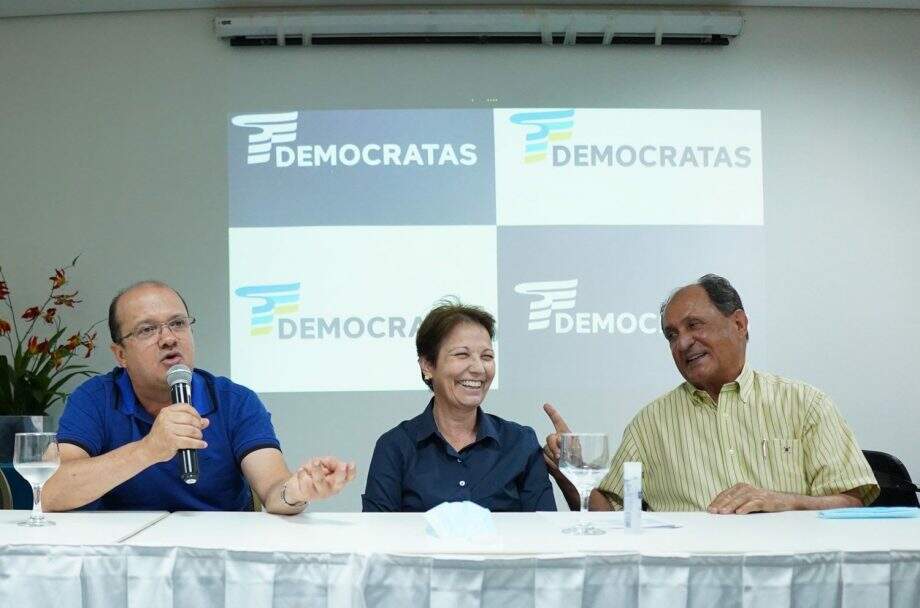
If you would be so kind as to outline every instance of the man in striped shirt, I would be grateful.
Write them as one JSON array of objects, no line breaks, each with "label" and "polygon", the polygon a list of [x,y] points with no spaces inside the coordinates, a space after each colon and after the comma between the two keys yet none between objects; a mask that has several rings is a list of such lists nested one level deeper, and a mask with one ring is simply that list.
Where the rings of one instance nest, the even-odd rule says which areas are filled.
[{"label": "man in striped shirt", "polygon": [[[654,511],[701,511],[723,514],[854,507],[870,504],[880,493],[876,480],[852,433],[833,403],[825,394],[807,384],[754,370],[745,362],[749,323],[739,295],[726,279],[712,274],[700,278],[698,282],[678,289],[662,304],[662,327],[676,365],[686,382],[644,407],[627,426],[621,444],[612,461],[610,471],[591,496],[591,510],[621,509],[623,489],[622,470],[625,461],[643,462],[643,494],[648,505]],[[558,434],[569,429],[554,407],[546,403],[544,407],[557,431],[548,437],[545,452],[552,474],[574,509],[579,497],[571,484],[558,470]]]}]

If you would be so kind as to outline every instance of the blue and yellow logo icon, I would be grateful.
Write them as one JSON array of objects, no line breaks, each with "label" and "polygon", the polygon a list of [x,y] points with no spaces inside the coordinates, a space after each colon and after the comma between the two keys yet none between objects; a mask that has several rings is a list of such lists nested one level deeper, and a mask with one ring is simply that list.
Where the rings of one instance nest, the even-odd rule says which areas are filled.
[{"label": "blue and yellow logo icon", "polygon": [[510,117],[510,122],[530,128],[525,140],[524,163],[533,163],[542,161],[546,158],[550,142],[564,141],[570,139],[574,122],[575,109],[556,110],[525,112],[514,114]]},{"label": "blue and yellow logo icon", "polygon": [[250,335],[257,336],[270,334],[275,316],[296,313],[299,309],[299,296],[300,282],[296,283],[259,285],[239,287],[234,293],[238,296],[255,300],[251,307]]}]

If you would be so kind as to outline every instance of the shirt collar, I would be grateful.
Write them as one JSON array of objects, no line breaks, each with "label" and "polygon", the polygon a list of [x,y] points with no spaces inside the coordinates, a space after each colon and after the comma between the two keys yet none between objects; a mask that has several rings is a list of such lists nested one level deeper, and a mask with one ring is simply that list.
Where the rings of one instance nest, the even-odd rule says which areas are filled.
[{"label": "shirt collar", "polygon": [[754,373],[749,364],[746,361],[741,373],[738,377],[736,381],[739,387],[739,395],[742,402],[749,405],[754,383]]},{"label": "shirt collar", "polygon": [[499,434],[492,417],[484,412],[479,408],[477,412],[477,442],[485,438],[491,438],[497,445],[501,445]]},{"label": "shirt collar", "polygon": [[[413,419],[414,426],[413,433],[413,438],[417,444],[434,435],[443,438],[438,430],[433,414],[433,408],[434,400],[433,396],[423,413]],[[483,412],[480,406],[477,410],[477,434],[476,441],[478,442],[487,437],[495,441],[500,446],[499,433],[491,417]]]},{"label": "shirt collar", "polygon": [[433,397],[423,412],[418,416],[412,420],[413,430],[413,438],[418,444],[437,432],[436,425],[433,416]]},{"label": "shirt collar", "polygon": [[[121,368],[116,368],[116,384],[120,397],[117,408],[126,415],[133,416],[152,424],[153,418],[139,402],[127,371]],[[191,404],[201,416],[205,416],[212,412],[215,408],[206,385],[207,381],[203,375],[197,371],[193,371]]]},{"label": "shirt collar", "polygon": [[[746,361],[740,374],[734,381],[723,385],[723,390],[727,387],[731,390],[738,390],[740,399],[744,404],[749,404],[754,382],[754,373],[750,366]],[[684,390],[689,394],[695,403],[702,404],[708,404],[707,393],[700,389],[698,389],[686,380],[683,384]]]}]

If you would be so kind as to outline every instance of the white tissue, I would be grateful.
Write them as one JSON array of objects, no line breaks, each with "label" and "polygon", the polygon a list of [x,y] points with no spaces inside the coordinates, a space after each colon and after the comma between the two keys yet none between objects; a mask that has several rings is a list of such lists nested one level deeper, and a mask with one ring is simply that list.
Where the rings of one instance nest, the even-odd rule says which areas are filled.
[{"label": "white tissue", "polygon": [[470,501],[461,502],[445,502],[431,509],[424,514],[431,533],[442,539],[452,539],[475,540],[497,537],[497,531],[490,511]]}]

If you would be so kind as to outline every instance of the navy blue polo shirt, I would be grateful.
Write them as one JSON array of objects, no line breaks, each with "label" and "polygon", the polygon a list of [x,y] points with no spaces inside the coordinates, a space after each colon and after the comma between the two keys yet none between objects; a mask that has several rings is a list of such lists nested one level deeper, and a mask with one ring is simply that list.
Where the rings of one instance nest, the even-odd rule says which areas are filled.
[{"label": "navy blue polo shirt", "polygon": [[445,440],[436,427],[432,400],[422,414],[397,426],[378,438],[369,469],[366,490],[362,497],[363,511],[407,512],[424,512],[443,502],[471,501],[493,511],[555,511],[556,507],[542,452],[533,429],[477,410],[477,441],[458,452]]},{"label": "navy blue polo shirt", "polygon": [[[202,434],[209,447],[199,451],[199,481],[191,486],[181,481],[178,455],[169,461],[154,464],[85,507],[90,509],[137,510],[206,510],[239,511],[251,508],[251,492],[241,470],[241,460],[252,451],[268,447],[280,449],[268,412],[254,392],[227,379],[196,369],[191,382],[191,405],[211,422]],[[137,400],[128,373],[117,367],[112,372],[89,379],[72,393],[59,422],[58,442],[78,445],[93,458],[145,437],[151,430],[154,419]]]}]

